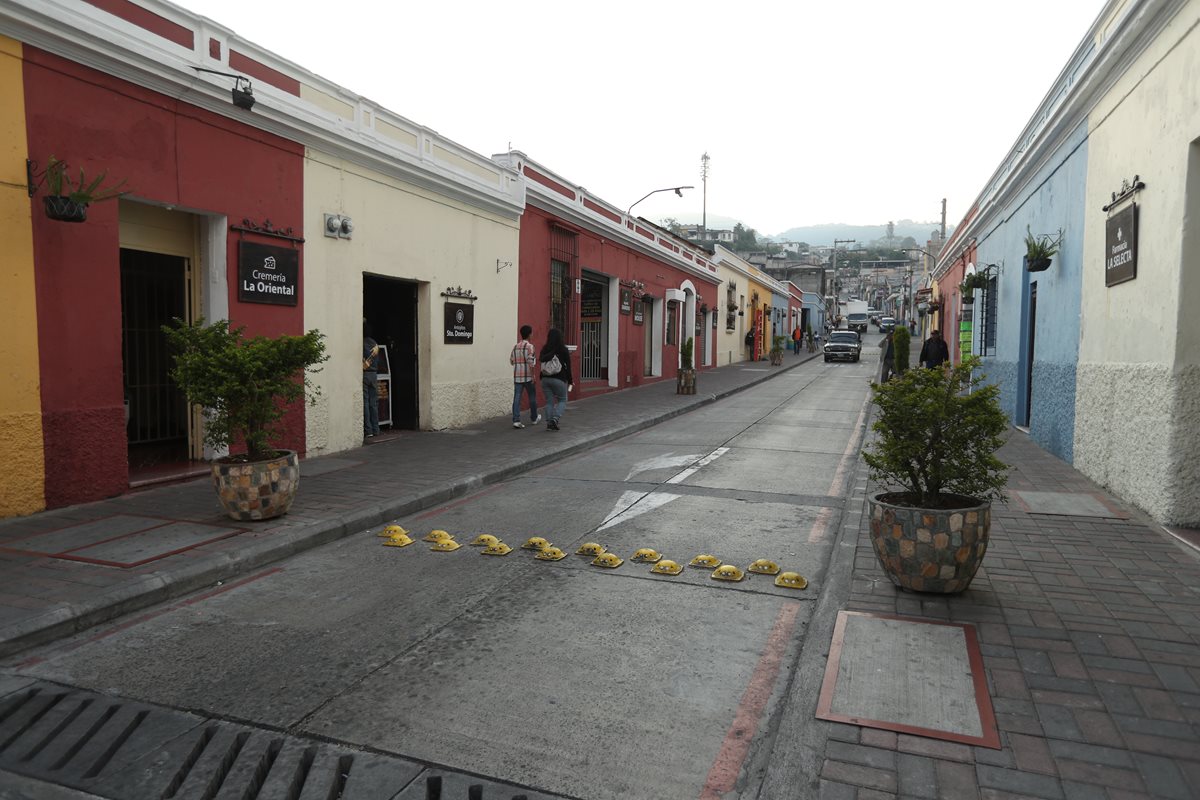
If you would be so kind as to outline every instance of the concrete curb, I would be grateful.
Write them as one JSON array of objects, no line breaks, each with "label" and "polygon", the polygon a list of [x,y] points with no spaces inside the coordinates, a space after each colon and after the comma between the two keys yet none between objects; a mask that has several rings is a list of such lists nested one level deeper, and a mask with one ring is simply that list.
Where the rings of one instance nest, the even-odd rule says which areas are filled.
[{"label": "concrete curb", "polygon": [[252,542],[224,553],[214,554],[208,561],[191,563],[100,591],[86,601],[52,607],[42,614],[0,629],[0,658],[8,657],[29,648],[80,632],[123,615],[241,576],[251,571],[352,534],[443,503],[658,424],[746,390],[784,374],[820,355],[804,353],[805,357],[770,370],[750,382],[714,394],[696,395],[694,400],[598,434],[594,434],[555,451],[464,477],[444,488],[396,498],[359,509],[354,512]]}]

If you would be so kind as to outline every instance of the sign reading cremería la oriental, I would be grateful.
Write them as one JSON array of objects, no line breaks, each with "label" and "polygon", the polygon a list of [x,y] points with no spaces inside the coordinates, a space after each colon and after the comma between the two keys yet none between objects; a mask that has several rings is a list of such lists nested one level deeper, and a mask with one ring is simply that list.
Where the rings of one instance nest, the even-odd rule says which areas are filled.
[{"label": "sign reading cremer\u00eda la oriental", "polygon": [[238,298],[240,302],[288,305],[295,307],[298,303],[299,250],[289,247],[279,247],[240,240],[238,259]]},{"label": "sign reading cremer\u00eda la oriental", "polygon": [[473,344],[473,315],[474,307],[468,304],[447,302],[444,305],[444,344]]},{"label": "sign reading cremer\u00eda la oriental", "polygon": [[1105,283],[1110,287],[1136,278],[1137,266],[1137,203],[1130,203],[1126,208],[1108,218],[1106,228],[1105,269]]}]

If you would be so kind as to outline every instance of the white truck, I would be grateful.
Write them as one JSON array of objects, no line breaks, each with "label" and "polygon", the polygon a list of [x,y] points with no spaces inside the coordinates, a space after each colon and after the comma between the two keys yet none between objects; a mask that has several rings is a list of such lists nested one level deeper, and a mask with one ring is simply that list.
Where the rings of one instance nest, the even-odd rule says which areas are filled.
[{"label": "white truck", "polygon": [[868,322],[868,302],[864,300],[850,300],[845,303],[844,313],[847,328],[863,333],[867,332]]}]

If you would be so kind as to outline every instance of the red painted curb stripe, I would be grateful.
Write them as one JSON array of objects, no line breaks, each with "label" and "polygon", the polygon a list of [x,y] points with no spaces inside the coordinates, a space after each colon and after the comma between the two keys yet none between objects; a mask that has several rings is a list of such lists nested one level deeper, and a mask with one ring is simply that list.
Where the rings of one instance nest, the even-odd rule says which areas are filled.
[{"label": "red painted curb stripe", "polygon": [[779,673],[787,643],[795,627],[799,604],[789,603],[781,607],[758,663],[742,698],[733,722],[710,769],[700,796],[701,800],[716,800],[733,789],[744,762]]}]

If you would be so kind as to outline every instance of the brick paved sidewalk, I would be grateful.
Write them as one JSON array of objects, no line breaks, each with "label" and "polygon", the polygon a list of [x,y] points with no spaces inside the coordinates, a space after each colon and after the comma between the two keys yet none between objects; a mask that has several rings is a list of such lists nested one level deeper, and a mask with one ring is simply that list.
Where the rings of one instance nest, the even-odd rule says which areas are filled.
[{"label": "brick paved sidewalk", "polygon": [[[288,515],[261,523],[232,522],[220,509],[209,478],[141,491],[104,501],[0,521],[0,657],[84,629],[117,616],[243,574],[303,550],[381,524],[652,425],[768,380],[817,356],[787,353],[782,367],[771,367],[768,362],[742,363],[699,372],[696,396],[676,395],[674,382],[668,381],[569,402],[559,433],[547,433],[544,424],[515,431],[508,414],[464,429],[438,432],[404,432],[355,450],[303,461],[301,488]],[[100,547],[74,549],[103,537],[85,529],[63,530],[99,521],[112,536],[164,524],[160,532],[132,536]],[[93,563],[92,554],[127,567]],[[73,549],[72,559],[37,554],[63,553]],[[191,548],[152,560],[145,560],[185,546]]]},{"label": "brick paved sidewalk", "polygon": [[979,574],[966,594],[947,598],[899,592],[881,571],[871,547],[863,503],[868,487],[863,470],[848,516],[858,533],[845,609],[975,624],[1003,748],[996,750],[858,726],[809,719],[809,763],[820,777],[815,792],[822,799],[895,797],[934,798],[1190,798],[1200,797],[1200,556],[1135,510],[1126,507],[1016,430],[999,456],[1013,467],[1008,489],[1020,492],[1058,492],[1095,496],[1129,518],[1030,513],[1017,497],[994,507],[990,546]]}]

